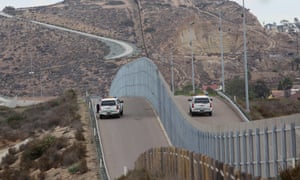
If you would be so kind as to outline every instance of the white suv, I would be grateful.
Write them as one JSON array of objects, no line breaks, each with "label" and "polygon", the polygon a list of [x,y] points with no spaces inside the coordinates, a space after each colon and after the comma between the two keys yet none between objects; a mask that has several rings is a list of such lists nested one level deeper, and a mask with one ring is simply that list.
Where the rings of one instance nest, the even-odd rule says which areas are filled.
[{"label": "white suv", "polygon": [[100,119],[103,119],[105,117],[109,117],[114,116],[120,118],[123,114],[123,101],[115,97],[111,98],[105,98],[101,99],[99,106],[99,113]]},{"label": "white suv", "polygon": [[192,99],[187,100],[190,101],[189,106],[189,112],[193,117],[196,114],[201,114],[208,113],[210,117],[211,116],[212,116],[213,107],[212,106],[212,98],[206,95],[200,95],[196,96],[193,96]]}]

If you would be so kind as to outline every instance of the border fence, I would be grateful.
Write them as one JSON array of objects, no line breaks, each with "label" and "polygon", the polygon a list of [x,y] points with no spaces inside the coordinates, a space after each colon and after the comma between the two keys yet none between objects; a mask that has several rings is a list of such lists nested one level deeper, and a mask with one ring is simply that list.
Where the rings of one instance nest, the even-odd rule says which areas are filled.
[{"label": "border fence", "polygon": [[299,136],[300,123],[299,116],[295,116],[290,119],[284,119],[264,120],[245,123],[237,123],[221,126],[208,126],[206,124],[204,129],[196,129],[187,119],[186,114],[177,107],[172,94],[167,84],[154,63],[149,58],[140,58],[121,67],[111,85],[110,92],[110,96],[138,96],[146,98],[152,105],[159,117],[172,143],[175,147],[187,149],[194,152],[206,155],[216,160],[227,164],[244,173],[248,173],[254,176],[267,177],[277,177],[280,170],[292,166],[299,162],[299,150],[300,140]]},{"label": "border fence", "polygon": [[250,179],[248,180],[261,179],[258,177],[252,177],[252,175],[235,171],[233,167],[223,163],[215,160],[205,155],[195,153],[187,150],[174,147],[162,147],[150,149],[139,156],[135,163],[135,169],[140,170],[146,169],[150,176],[159,179],[165,179],[182,180],[180,179],[189,180],[195,180],[193,179],[202,180],[214,179],[216,180],[220,179],[235,180],[237,179],[244,180]]}]

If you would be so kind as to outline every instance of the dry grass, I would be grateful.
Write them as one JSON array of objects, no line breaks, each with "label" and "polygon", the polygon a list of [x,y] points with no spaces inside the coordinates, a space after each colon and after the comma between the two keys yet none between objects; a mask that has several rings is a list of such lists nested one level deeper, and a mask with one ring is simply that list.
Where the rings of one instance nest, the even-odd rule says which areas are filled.
[{"label": "dry grass", "polygon": [[[74,174],[79,175],[83,175],[89,172],[88,164],[93,160],[85,159],[93,153],[87,153],[87,146],[89,143],[85,141],[87,134],[85,131],[81,116],[78,114],[79,106],[76,93],[71,90],[66,92],[60,98],[41,104],[29,107],[19,112],[9,109],[1,108],[0,113],[1,125],[0,129],[12,130],[16,131],[14,138],[10,138],[9,133],[1,131],[0,134],[3,137],[8,137],[9,139],[0,139],[4,145],[4,140],[8,142],[16,139],[19,141],[29,137],[35,137],[29,143],[21,146],[19,150],[11,148],[7,156],[5,156],[0,166],[0,179],[19,179],[22,174],[21,179],[53,179],[53,174],[47,173],[51,170],[55,169],[56,173],[66,178]],[[95,173],[86,175],[86,179],[97,177]],[[92,150],[89,146],[88,151]],[[27,130],[32,133],[26,133]],[[11,113],[10,116],[7,112]]]},{"label": "dry grass", "polygon": [[259,100],[251,101],[251,118],[255,120],[258,119],[275,117],[293,114],[296,113],[300,113],[300,100],[294,99],[295,100],[291,99],[284,98],[280,99],[276,99],[270,100],[263,99],[265,100]]}]

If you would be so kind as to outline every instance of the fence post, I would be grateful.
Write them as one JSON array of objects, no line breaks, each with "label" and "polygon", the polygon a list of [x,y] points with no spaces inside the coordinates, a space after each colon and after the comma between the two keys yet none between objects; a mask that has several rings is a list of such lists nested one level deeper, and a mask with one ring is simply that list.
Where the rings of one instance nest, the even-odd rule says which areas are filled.
[{"label": "fence post", "polygon": [[234,134],[231,130],[230,134],[230,138],[229,136],[230,142],[230,165],[233,166],[234,164],[234,159],[235,161],[234,155],[235,155],[234,140]]},{"label": "fence post", "polygon": [[256,138],[255,137],[256,141],[256,162],[257,162],[256,166],[257,172],[257,176],[261,176],[261,150],[260,146],[261,148],[260,143],[260,129],[258,128],[256,128],[255,136]]},{"label": "fence post", "polygon": [[195,176],[194,175],[194,153],[192,152],[190,152],[190,158],[189,156],[190,160],[190,176],[191,180],[194,180]]},{"label": "fence post", "polygon": [[278,172],[278,161],[277,163],[278,156],[278,152],[277,137],[277,128],[275,124],[273,127],[272,133],[273,145],[272,147],[273,151],[273,158],[274,162],[273,166],[274,170],[274,175],[277,176]]},{"label": "fence post", "polygon": [[253,140],[253,136],[252,131],[253,133],[252,129],[250,129],[248,130],[249,142],[249,148],[248,146],[249,152],[248,150],[249,154],[249,171],[247,171],[251,173],[250,174],[254,175],[254,166],[253,162],[254,160],[253,156],[254,158],[254,153]]},{"label": "fence post", "polygon": [[247,161],[247,151],[246,136],[246,130],[244,130],[242,134],[242,172],[247,172],[247,163],[246,165]]},{"label": "fence post", "polygon": [[297,156],[296,151],[296,136],[295,127],[295,123],[291,123],[291,155],[293,159],[296,159],[296,154]]},{"label": "fence post", "polygon": [[174,169],[176,177],[180,176],[179,175],[179,167],[178,162],[179,158],[177,157],[179,157],[178,148],[175,148],[175,159],[174,157],[175,161],[175,169]]},{"label": "fence post", "polygon": [[225,140],[224,138],[225,142],[225,163],[228,164],[229,160],[229,155],[230,157],[229,153],[230,155],[229,150],[229,134],[227,131],[225,134]]},{"label": "fence post", "polygon": [[215,137],[214,133],[210,133],[211,144],[210,148],[211,146],[210,152],[211,150],[211,154],[214,159],[216,159],[216,153],[215,152],[216,148]]},{"label": "fence post", "polygon": [[217,150],[216,155],[216,160],[220,160],[221,159],[220,154],[220,133],[218,132],[216,136],[216,152]]},{"label": "fence post", "polygon": [[281,135],[281,139],[282,155],[282,168],[285,169],[287,168],[286,155],[286,137],[285,124],[282,124]]},{"label": "fence post", "polygon": [[160,152],[160,158],[161,170],[161,174],[164,175],[165,175],[164,164],[165,164],[164,161],[164,152],[165,148],[164,147],[160,147],[162,148],[158,149]]},{"label": "fence post", "polygon": [[268,129],[269,128],[265,127],[264,134],[264,144],[265,154],[264,152],[265,160],[265,171],[266,177],[269,177],[270,176],[269,161],[269,144],[268,133]]},{"label": "fence post", "polygon": [[241,153],[240,148],[240,132],[238,131],[236,131],[236,143],[237,141],[236,146],[237,150],[236,157],[236,165],[238,170],[241,170],[241,157],[240,159],[241,154],[239,153]]},{"label": "fence post", "polygon": [[225,135],[223,131],[221,134],[221,161],[224,162],[225,160]]}]

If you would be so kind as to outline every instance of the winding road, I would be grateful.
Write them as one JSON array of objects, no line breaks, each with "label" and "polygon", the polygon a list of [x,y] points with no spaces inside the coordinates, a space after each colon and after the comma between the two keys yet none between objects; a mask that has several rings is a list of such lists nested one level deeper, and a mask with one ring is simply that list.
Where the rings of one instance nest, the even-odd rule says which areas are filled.
[{"label": "winding road", "polygon": [[107,59],[114,59],[130,56],[135,53],[135,49],[136,49],[134,46],[122,41],[96,35],[79,31],[70,29],[63,27],[49,24],[31,20],[28,20],[13,16],[0,11],[0,16],[6,17],[9,18],[15,18],[30,22],[36,24],[52,29],[54,29],[77,34],[90,38],[96,39],[101,41],[106,44],[110,49],[110,53],[104,58]]}]

